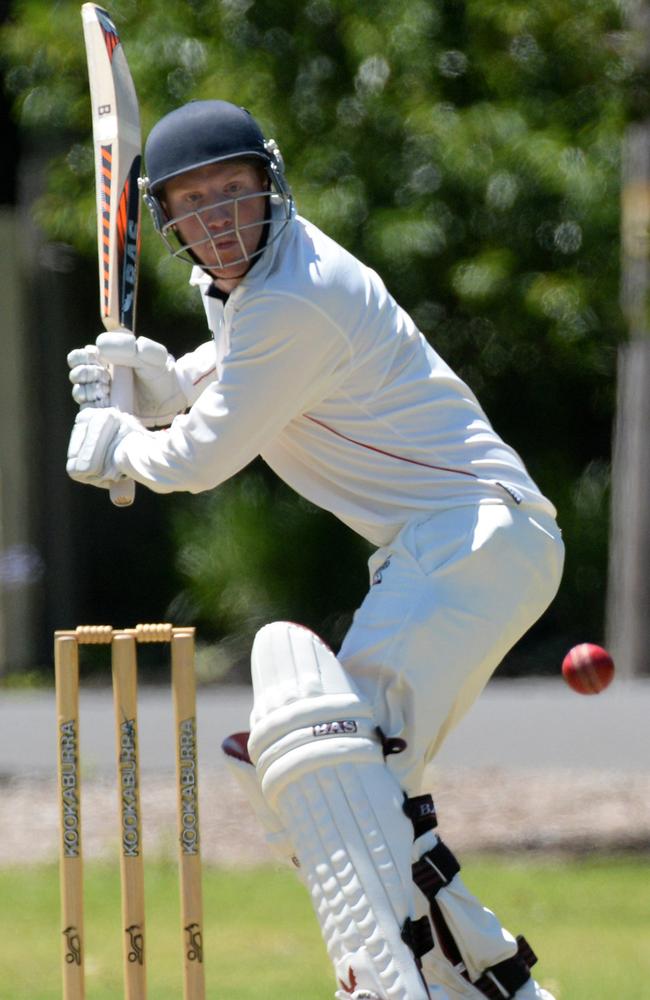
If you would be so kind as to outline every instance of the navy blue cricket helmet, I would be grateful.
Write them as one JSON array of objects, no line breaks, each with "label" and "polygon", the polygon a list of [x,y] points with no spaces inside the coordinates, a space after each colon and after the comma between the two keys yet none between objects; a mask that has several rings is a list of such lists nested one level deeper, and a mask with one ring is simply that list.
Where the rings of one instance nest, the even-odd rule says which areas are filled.
[{"label": "navy blue cricket helmet", "polygon": [[254,118],[246,109],[222,100],[194,100],[168,113],[154,125],[146,141],[144,155],[146,175],[140,179],[140,186],[156,227],[173,256],[197,263],[187,247],[173,245],[168,237],[175,232],[174,220],[167,217],[161,200],[166,182],[182,173],[201,167],[233,159],[259,160],[269,180],[270,186],[269,196],[271,203],[280,203],[282,207],[280,212],[282,224],[273,235],[274,240],[293,214],[293,201],[290,189],[284,177],[284,164],[275,140],[265,138],[260,127]]},{"label": "navy blue cricket helmet", "polygon": [[265,140],[259,125],[247,110],[221,100],[196,100],[176,109],[164,116],[153,128],[146,141],[144,158],[151,192],[157,194],[166,181],[188,170],[236,157],[256,157],[268,166],[272,158],[265,145]]}]

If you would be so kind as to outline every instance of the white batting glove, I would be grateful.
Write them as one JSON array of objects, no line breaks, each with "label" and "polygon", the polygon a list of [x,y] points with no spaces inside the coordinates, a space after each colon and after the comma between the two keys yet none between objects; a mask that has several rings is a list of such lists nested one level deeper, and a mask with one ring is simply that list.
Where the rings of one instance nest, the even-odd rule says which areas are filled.
[{"label": "white batting glove", "polygon": [[72,394],[73,398],[82,408],[89,407],[106,407],[110,405],[110,385],[111,379],[109,369],[99,358],[99,351],[95,345],[87,345],[83,348],[77,349],[70,352],[67,357],[68,364],[71,369],[69,377],[73,385]]},{"label": "white batting glove", "polygon": [[119,442],[128,434],[134,431],[147,433],[136,418],[109,406],[108,408],[85,408],[77,414],[69,442],[66,469],[70,477],[76,481],[107,489],[122,477],[114,462],[114,453]]},{"label": "white batting glove", "polygon": [[95,344],[71,351],[68,357],[73,398],[83,409],[87,407],[103,408],[111,405],[110,396],[111,377],[110,366],[123,366],[132,368],[134,375],[134,413],[146,427],[169,425],[175,415],[188,407],[188,401],[180,386],[175,369],[175,361],[164,346],[146,337],[136,337],[128,331],[107,331],[99,335]]}]

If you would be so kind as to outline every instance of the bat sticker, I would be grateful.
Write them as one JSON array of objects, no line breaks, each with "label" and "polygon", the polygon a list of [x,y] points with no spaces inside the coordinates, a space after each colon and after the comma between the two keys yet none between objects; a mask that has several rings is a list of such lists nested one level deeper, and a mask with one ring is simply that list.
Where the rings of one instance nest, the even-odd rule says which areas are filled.
[{"label": "bat sticker", "polygon": [[115,27],[108,13],[101,8],[97,7],[96,10],[98,20],[101,27],[109,58],[112,63],[113,53],[116,47],[121,43]]},{"label": "bat sticker", "polygon": [[111,210],[112,162],[112,145],[101,146],[102,177],[101,182],[101,193],[102,245],[103,303],[103,315],[109,315],[110,275],[110,254],[111,232],[110,222]]},{"label": "bat sticker", "polygon": [[125,328],[132,329],[134,324],[135,297],[137,278],[137,266],[139,251],[140,229],[138,222],[138,206],[139,198],[138,179],[140,172],[141,158],[138,154],[134,159],[120,198],[117,220],[117,236],[119,251],[120,273],[118,278],[120,293],[120,322]]}]

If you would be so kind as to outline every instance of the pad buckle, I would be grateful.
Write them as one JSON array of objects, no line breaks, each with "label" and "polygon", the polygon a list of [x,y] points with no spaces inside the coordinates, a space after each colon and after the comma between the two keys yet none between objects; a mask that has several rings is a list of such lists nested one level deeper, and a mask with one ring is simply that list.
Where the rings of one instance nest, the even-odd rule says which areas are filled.
[{"label": "pad buckle", "polygon": [[402,753],[407,747],[407,743],[404,739],[397,737],[387,737],[380,727],[375,727],[374,731],[380,741],[384,758],[390,755]]}]

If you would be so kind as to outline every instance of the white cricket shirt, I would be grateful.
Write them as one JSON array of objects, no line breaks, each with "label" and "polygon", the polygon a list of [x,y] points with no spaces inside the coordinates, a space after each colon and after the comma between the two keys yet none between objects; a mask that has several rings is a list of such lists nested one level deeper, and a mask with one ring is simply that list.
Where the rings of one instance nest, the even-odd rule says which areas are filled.
[{"label": "white cricket shirt", "polygon": [[212,279],[197,266],[190,279],[202,296],[214,340],[176,362],[177,374],[191,406],[187,413],[177,416],[169,429],[127,435],[116,450],[115,461],[120,471],[160,493],[183,489],[194,493],[216,487],[259,455],[297,492],[328,510],[376,545],[384,545],[417,512],[485,503],[521,503],[556,514],[529,476],[518,454],[498,437],[469,387],[442,360],[387,291],[378,275],[301,217],[294,217],[277,240],[270,244],[225,303],[206,294]]}]

